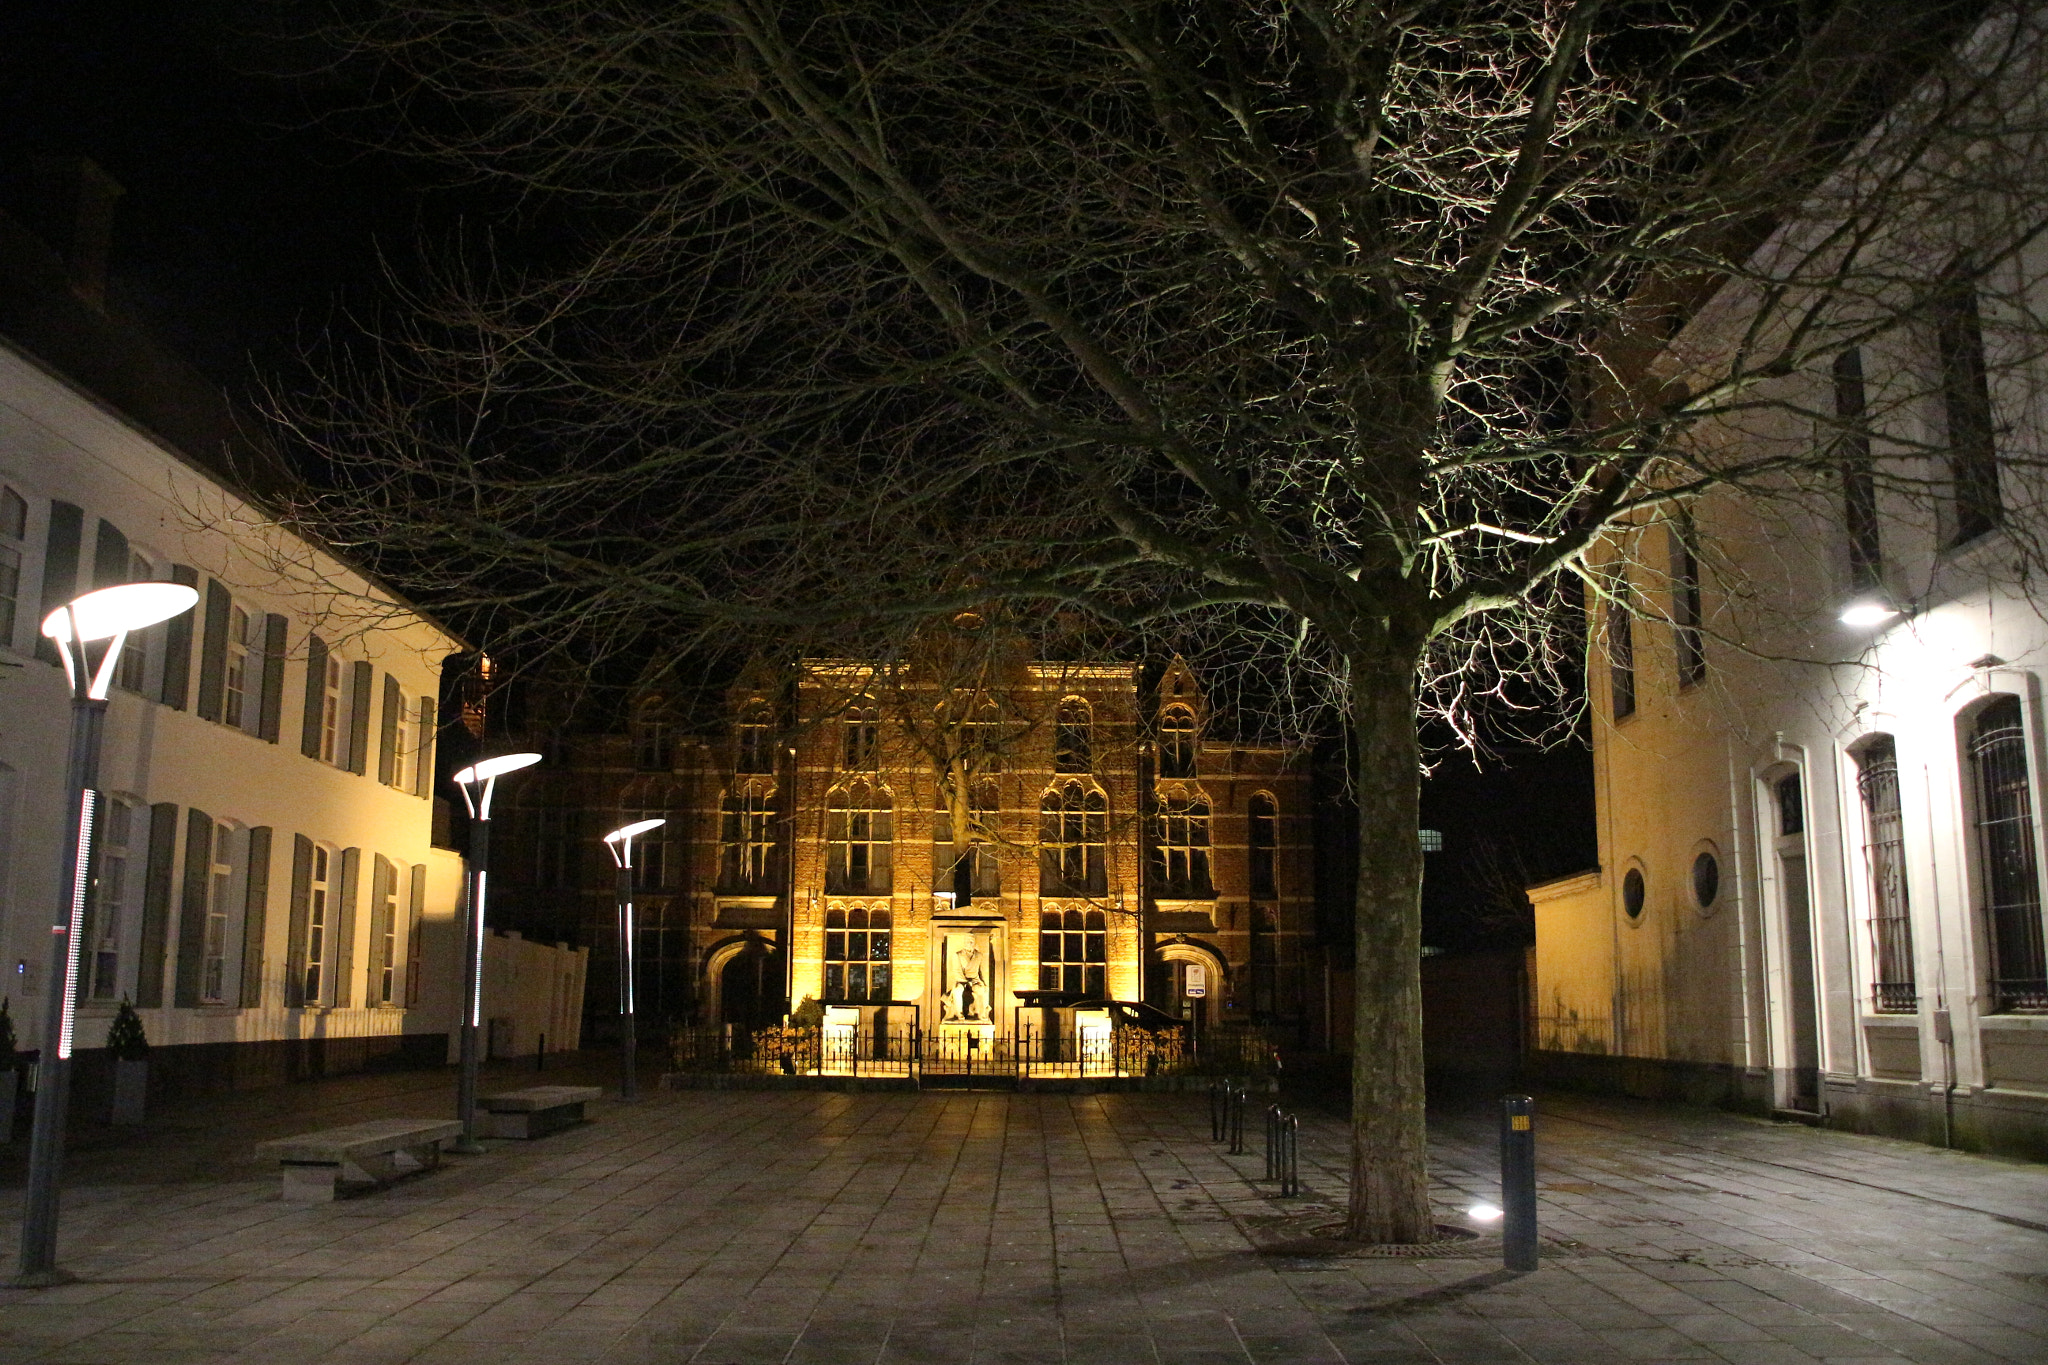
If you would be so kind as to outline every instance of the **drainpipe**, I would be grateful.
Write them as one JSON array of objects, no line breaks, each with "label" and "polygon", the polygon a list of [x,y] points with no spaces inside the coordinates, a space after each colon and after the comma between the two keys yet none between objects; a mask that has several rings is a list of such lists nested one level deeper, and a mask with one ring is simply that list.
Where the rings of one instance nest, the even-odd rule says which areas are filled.
[{"label": "drainpipe", "polygon": [[[1957,1067],[1951,1014],[1946,1003],[1946,934],[1937,896],[1932,914],[1938,983],[1933,1020],[1936,1041],[1941,1047],[1944,1073],[1942,1146],[1947,1149],[1953,1148],[1953,1119],[1957,1074]],[[1928,826],[1928,846],[1930,853],[1939,846],[1936,841],[1934,792],[1931,768],[1922,764],[1923,804]]]}]

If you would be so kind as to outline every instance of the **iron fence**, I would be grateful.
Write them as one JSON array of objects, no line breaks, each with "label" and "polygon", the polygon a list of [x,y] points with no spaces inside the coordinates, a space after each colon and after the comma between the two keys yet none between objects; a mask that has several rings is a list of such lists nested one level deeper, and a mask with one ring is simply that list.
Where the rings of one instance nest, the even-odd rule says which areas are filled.
[{"label": "iron fence", "polygon": [[1262,1074],[1272,1068],[1275,1053],[1262,1034],[1216,1031],[1194,1040],[1183,1030],[1118,1027],[1102,1029],[1049,1029],[1028,1025],[1004,1034],[992,1029],[948,1027],[881,1027],[827,1023],[748,1028],[741,1026],[679,1027],[670,1034],[670,1061],[674,1070],[697,1073],[915,1077],[939,1084],[982,1077],[1151,1077],[1192,1074]]}]

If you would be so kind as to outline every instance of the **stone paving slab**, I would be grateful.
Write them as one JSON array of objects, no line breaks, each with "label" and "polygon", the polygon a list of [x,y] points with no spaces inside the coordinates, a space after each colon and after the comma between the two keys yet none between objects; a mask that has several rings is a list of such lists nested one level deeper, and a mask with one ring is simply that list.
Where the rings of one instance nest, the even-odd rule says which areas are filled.
[{"label": "stone paving slab", "polygon": [[[221,1103],[138,1134],[85,1145],[69,1171],[60,1258],[81,1282],[44,1291],[0,1290],[0,1362],[516,1365],[539,1361],[717,1365],[1248,1365],[1252,1362],[1830,1362],[1834,1365],[2048,1361],[2048,1168],[1697,1111],[1575,1097],[1548,1097],[1538,1109],[1544,1265],[1526,1277],[1500,1270],[1496,1240],[1438,1259],[1293,1254],[1299,1234],[1338,1216],[1348,1170],[1340,1122],[1303,1112],[1303,1197],[1277,1199],[1258,1152],[1232,1157],[1209,1140],[1206,1096],[647,1091],[637,1104],[593,1103],[593,1125],[451,1161],[439,1173],[331,1205],[284,1205],[254,1141],[342,1120],[446,1112],[445,1076],[330,1081]],[[1432,1161],[1441,1218],[1454,1223],[1476,1199],[1497,1199],[1491,1115],[1454,1109],[1432,1117]],[[0,1202],[0,1251],[15,1244],[19,1154]]]}]

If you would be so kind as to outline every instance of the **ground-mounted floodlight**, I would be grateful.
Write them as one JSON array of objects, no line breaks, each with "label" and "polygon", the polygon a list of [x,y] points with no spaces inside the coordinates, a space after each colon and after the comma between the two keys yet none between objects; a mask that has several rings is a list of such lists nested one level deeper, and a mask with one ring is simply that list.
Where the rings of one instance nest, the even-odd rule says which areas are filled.
[{"label": "ground-mounted floodlight", "polygon": [[464,993],[460,1029],[460,1064],[457,1105],[463,1132],[451,1151],[474,1153],[482,1150],[475,1137],[475,1112],[479,1059],[478,1034],[481,1018],[482,958],[486,924],[486,900],[489,854],[489,823],[497,778],[541,762],[541,754],[528,752],[504,755],[477,762],[454,773],[453,779],[461,791],[471,819],[465,901]]},{"label": "ground-mounted floodlight", "polygon": [[1881,593],[1867,593],[1858,596],[1845,605],[1837,617],[1841,624],[1852,628],[1865,629],[1880,626],[1902,614],[1889,597]]},{"label": "ground-mounted floodlight", "polygon": [[71,1279],[55,1263],[61,1172],[83,927],[91,885],[99,796],[96,787],[107,698],[128,635],[190,610],[199,595],[191,586],[145,581],[90,591],[47,615],[41,628],[58,652],[71,693],[71,724],[67,770],[68,809],[75,814],[64,834],[62,874],[63,900],[52,928],[52,950],[20,1253],[12,1284],[28,1287],[54,1285]]},{"label": "ground-mounted floodlight", "polygon": [[633,896],[634,842],[638,837],[666,824],[666,819],[654,818],[628,824],[605,835],[603,841],[614,859],[616,870],[615,886],[619,920],[619,1006],[622,1030],[622,1058],[621,1099],[637,1099],[636,1030],[634,992],[634,955],[635,933]]}]

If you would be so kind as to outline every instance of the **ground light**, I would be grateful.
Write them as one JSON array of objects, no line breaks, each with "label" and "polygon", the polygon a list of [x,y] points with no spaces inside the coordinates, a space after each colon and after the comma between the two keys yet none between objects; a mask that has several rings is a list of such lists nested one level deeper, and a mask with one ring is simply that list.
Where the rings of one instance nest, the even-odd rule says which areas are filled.
[{"label": "ground light", "polygon": [[199,596],[191,586],[144,581],[105,588],[84,595],[50,613],[40,628],[59,653],[71,694],[71,724],[67,770],[67,809],[76,813],[65,829],[61,903],[52,930],[51,966],[43,1032],[20,1252],[12,1284],[31,1288],[63,1283],[72,1278],[55,1265],[60,1183],[83,924],[90,891],[99,800],[96,787],[107,698],[128,635],[190,610]]},{"label": "ground light", "polygon": [[619,1007],[622,1031],[622,1054],[621,1099],[637,1099],[635,1003],[634,998],[634,960],[633,849],[636,838],[666,824],[666,819],[654,818],[631,823],[603,836],[603,841],[612,855],[617,870],[615,883],[619,922]]},{"label": "ground light", "polygon": [[464,1000],[460,1034],[460,1068],[456,1108],[464,1130],[452,1151],[474,1153],[482,1150],[475,1137],[475,1113],[479,1054],[477,1034],[481,1015],[482,957],[486,923],[486,905],[491,809],[497,778],[541,762],[539,753],[516,753],[485,759],[453,774],[471,818],[464,931]]}]

